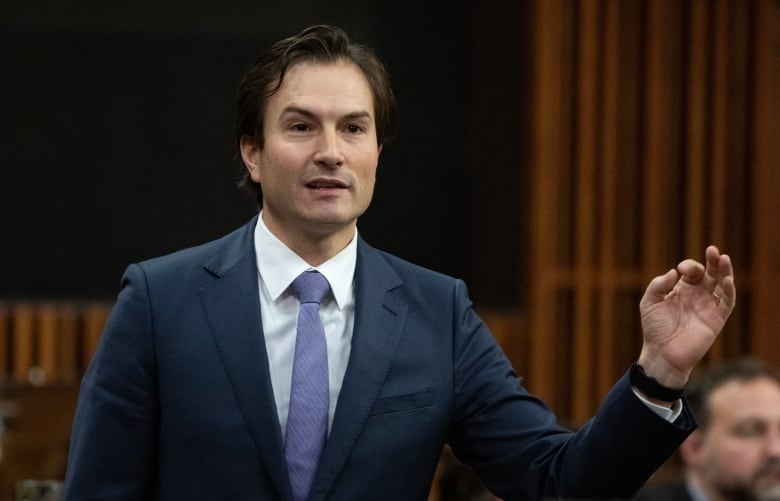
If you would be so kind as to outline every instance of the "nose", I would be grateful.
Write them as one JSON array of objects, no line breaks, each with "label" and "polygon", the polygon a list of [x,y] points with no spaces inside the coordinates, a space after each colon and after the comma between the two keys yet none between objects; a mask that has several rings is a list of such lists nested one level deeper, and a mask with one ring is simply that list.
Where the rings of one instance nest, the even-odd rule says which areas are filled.
[{"label": "nose", "polygon": [[342,142],[337,131],[333,130],[324,130],[320,136],[317,146],[317,149],[314,156],[314,160],[318,165],[329,168],[336,168],[342,165],[345,159],[342,147]]}]

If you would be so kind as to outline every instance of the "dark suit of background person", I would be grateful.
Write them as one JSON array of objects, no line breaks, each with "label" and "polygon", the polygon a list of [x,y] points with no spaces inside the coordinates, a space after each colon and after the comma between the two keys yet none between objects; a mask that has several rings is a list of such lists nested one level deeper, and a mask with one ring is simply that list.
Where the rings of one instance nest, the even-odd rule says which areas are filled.
[{"label": "dark suit of background person", "polygon": [[[458,458],[473,467],[490,490],[503,499],[541,499],[556,496],[610,498],[632,495],[695,427],[693,417],[683,405],[675,423],[666,421],[637,397],[626,375],[617,382],[595,417],[574,434],[561,428],[548,408],[526,391],[486,326],[474,312],[463,282],[419,267],[375,249],[358,237],[354,278],[354,324],[349,359],[331,427],[311,491],[310,500],[425,500],[444,444],[448,442]],[[66,499],[291,500],[291,488],[284,456],[282,432],[270,377],[259,298],[257,257],[265,251],[254,246],[257,216],[241,228],[214,242],[127,267],[116,305],[109,318],[98,349],[83,380],[73,430],[66,482]],[[716,319],[713,333],[706,329],[707,349],[732,309],[734,292],[729,258],[712,247],[707,249],[707,268],[689,261],[680,265],[682,280],[672,270],[650,282],[641,310],[666,311],[671,296],[686,294]],[[302,83],[316,96],[323,73],[341,99],[341,82],[355,73],[355,66],[340,59],[291,67],[289,79],[269,101],[267,115],[278,107],[288,110],[281,98]],[[295,116],[315,115],[314,124],[325,123],[328,137],[360,132],[350,126],[331,131],[331,92],[323,92],[324,98]],[[272,129],[262,150],[251,136],[241,135],[242,157],[250,170],[258,168],[257,155],[269,155],[277,140]],[[282,205],[290,202],[278,185],[264,185],[263,221]],[[321,27],[303,31],[300,37],[344,38],[337,29]],[[297,127],[291,130],[306,137],[321,126]],[[286,146],[272,151],[299,155]],[[725,301],[713,301],[714,287]],[[645,347],[654,338],[645,330]],[[697,339],[702,332],[685,331]]]},{"label": "dark suit of background person", "polygon": [[678,484],[670,484],[658,486],[654,486],[652,490],[646,491],[641,491],[633,498],[633,501],[696,501],[682,482]]}]

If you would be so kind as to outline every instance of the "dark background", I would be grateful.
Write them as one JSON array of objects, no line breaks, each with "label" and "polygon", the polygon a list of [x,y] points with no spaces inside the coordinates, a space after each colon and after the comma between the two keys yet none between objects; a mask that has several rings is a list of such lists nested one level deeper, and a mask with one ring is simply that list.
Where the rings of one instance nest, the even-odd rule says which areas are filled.
[{"label": "dark background", "polygon": [[233,138],[234,94],[239,80],[261,49],[312,24],[328,23],[342,25],[355,40],[373,47],[389,66],[400,109],[400,128],[397,140],[382,152],[374,201],[358,227],[369,243],[422,265],[466,279],[483,305],[506,306],[517,302],[523,225],[523,175],[527,92],[523,2],[502,9],[472,6],[468,1],[398,3],[394,1],[324,2],[78,1],[74,2],[5,0],[0,5],[0,209],[3,240],[0,298],[113,298],[126,264],[212,240],[248,221],[255,211],[253,200],[235,187],[239,171]]}]

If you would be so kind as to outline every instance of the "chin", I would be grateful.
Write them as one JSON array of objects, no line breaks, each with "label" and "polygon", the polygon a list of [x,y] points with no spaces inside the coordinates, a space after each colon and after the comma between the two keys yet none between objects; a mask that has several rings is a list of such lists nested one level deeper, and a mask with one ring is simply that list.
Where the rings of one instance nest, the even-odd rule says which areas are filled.
[{"label": "chin", "polygon": [[336,227],[343,226],[347,226],[355,223],[358,217],[363,211],[358,212],[351,210],[340,210],[337,208],[327,207],[325,208],[313,209],[309,214],[309,220],[313,223]]},{"label": "chin", "polygon": [[333,215],[328,215],[320,214],[308,219],[310,227],[314,232],[322,234],[322,235],[331,234],[350,227],[353,227],[356,221],[356,218]]}]

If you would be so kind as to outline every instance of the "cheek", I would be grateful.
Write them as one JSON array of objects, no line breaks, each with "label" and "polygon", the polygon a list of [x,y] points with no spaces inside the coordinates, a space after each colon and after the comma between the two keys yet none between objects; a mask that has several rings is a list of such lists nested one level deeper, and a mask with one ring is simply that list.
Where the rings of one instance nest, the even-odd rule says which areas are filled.
[{"label": "cheek", "polygon": [[274,134],[270,133],[266,133],[266,138],[264,148],[258,153],[258,163],[261,168],[262,174],[267,175],[278,175],[278,171],[287,171],[299,169],[307,164],[312,154],[311,148],[311,144],[307,142],[288,142],[281,139]]},{"label": "cheek", "polygon": [[360,175],[364,183],[372,186],[375,183],[378,166],[378,154],[375,149],[372,151],[364,154],[359,165],[364,166],[361,170]]},{"label": "cheek", "polygon": [[735,440],[727,440],[716,453],[720,462],[726,469],[726,471],[743,472],[749,472],[753,471],[761,460],[759,445],[751,441]]},{"label": "cheek", "polygon": [[372,186],[375,184],[377,171],[376,167],[371,167],[373,168],[368,169],[364,176],[365,180],[366,178],[366,183]]},{"label": "cheek", "polygon": [[361,181],[360,186],[361,193],[366,197],[370,198],[372,196],[376,180],[376,167],[370,169],[366,169],[360,176]]},{"label": "cheek", "polygon": [[277,152],[271,149],[267,149],[261,157],[256,169],[251,174],[254,181],[261,184],[278,184],[290,176],[289,172],[293,169],[289,166],[294,165],[294,161],[290,157],[290,155],[285,155],[284,152]]}]

